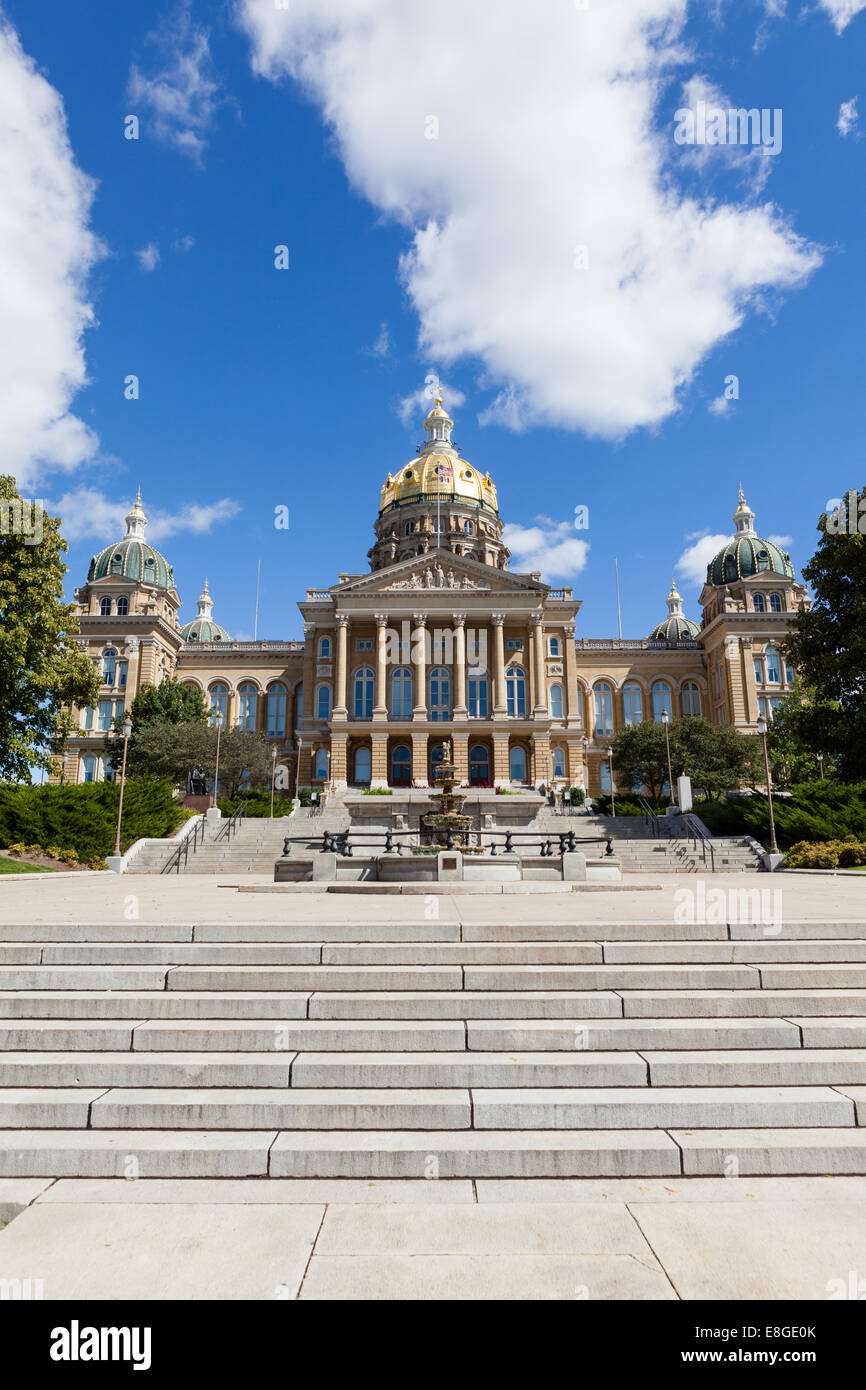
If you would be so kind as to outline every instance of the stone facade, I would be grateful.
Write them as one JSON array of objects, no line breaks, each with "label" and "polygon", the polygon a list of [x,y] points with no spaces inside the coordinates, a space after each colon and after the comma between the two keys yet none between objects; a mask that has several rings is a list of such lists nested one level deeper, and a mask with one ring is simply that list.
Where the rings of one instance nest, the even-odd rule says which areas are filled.
[{"label": "stone facade", "polygon": [[734,540],[709,566],[700,627],[686,618],[674,584],[667,599],[668,615],[646,639],[587,639],[576,635],[580,604],[570,587],[550,587],[538,575],[510,571],[494,483],[464,460],[451,440],[452,423],[439,399],[425,422],[426,439],[416,459],[384,484],[367,574],[344,574],[327,589],[309,589],[301,604],[302,640],[235,642],[212,619],[207,583],[194,620],[181,629],[172,568],[144,539],[146,520],[138,498],[127,520],[127,537],[93,557],[86,583],[74,593],[81,627],[80,643],[105,677],[96,710],[75,712],[79,728],[55,777],[78,782],[112,775],[103,755],[104,730],[144,686],[172,676],[197,687],[228,722],[261,731],[276,748],[285,786],[429,785],[443,738],[451,738],[460,781],[484,784],[582,784],[592,793],[608,789],[606,749],[617,728],[635,720],[694,714],[748,733],[790,688],[793,675],[778,653],[792,616],[808,599],[786,555],[754,533],[753,516],[741,493]]}]

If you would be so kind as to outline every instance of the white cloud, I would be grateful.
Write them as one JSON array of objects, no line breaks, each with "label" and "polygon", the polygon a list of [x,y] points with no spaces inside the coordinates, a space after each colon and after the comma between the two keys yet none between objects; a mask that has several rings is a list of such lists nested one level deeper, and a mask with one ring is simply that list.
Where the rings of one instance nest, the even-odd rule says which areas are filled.
[{"label": "white cloud", "polygon": [[[61,517],[61,532],[67,540],[76,541],[93,536],[103,545],[125,535],[125,518],[131,507],[131,498],[115,502],[96,489],[81,488],[67,493],[56,501],[47,504],[48,511]],[[235,517],[243,509],[238,501],[226,498],[211,504],[188,504],[173,512],[144,506],[148,521],[146,539],[155,544],[182,532],[201,534],[210,532],[214,527]]]},{"label": "white cloud", "polygon": [[789,535],[774,535],[768,535],[767,539],[782,549],[786,549],[792,545],[794,539]]},{"label": "white cloud", "polygon": [[188,234],[174,240],[172,249],[176,252],[181,254],[189,252],[195,244],[195,238]]},{"label": "white cloud", "polygon": [[708,406],[708,410],[715,415],[721,417],[729,413],[731,409],[732,403],[730,398],[723,394],[713,399]]},{"label": "white cloud", "polygon": [[836,30],[837,34],[841,34],[845,28],[856,15],[866,8],[866,0],[819,0],[820,5],[829,16]]},{"label": "white cloud", "polygon": [[585,568],[589,549],[588,542],[575,538],[573,523],[566,521],[558,523],[547,517],[538,517],[534,526],[526,527],[516,524],[505,524],[502,538],[512,553],[511,568],[520,572],[540,572],[545,581],[565,580],[580,573]]},{"label": "white cloud", "polygon": [[457,388],[440,380],[437,373],[428,370],[425,376],[425,383],[416,390],[401,398],[397,406],[397,412],[402,422],[407,428],[415,426],[419,419],[423,420],[433,407],[436,391],[437,381],[443,398],[443,403],[451,415],[465,403],[465,394]]},{"label": "white cloud", "polygon": [[[820,264],[820,251],[799,239],[777,208],[689,197],[677,191],[678,158],[668,80],[675,71],[685,79],[687,0],[611,0],[580,9],[561,0],[532,7],[519,0],[499,0],[494,24],[486,8],[450,0],[427,6],[398,0],[297,0],[277,11],[272,0],[239,0],[240,20],[251,38],[253,69],[275,81],[289,74],[317,101],[337,141],[351,184],[412,234],[400,272],[419,317],[422,350],[443,363],[475,358],[491,387],[515,391],[521,425],[544,423],[613,438],[660,422],[677,409],[679,395],[710,351],[739,326],[758,295],[798,285]],[[588,247],[589,267],[577,269],[579,245]]]},{"label": "white cloud", "polygon": [[150,129],[157,137],[200,163],[207,147],[206,136],[220,101],[220,86],[211,60],[208,31],[196,26],[191,16],[189,0],[182,0],[172,18],[148,36],[147,43],[156,50],[154,62],[146,72],[134,64],[129,71],[128,98],[144,109],[150,119],[142,122],[143,130]]},{"label": "white cloud", "polygon": [[151,242],[136,252],[141,269],[146,272],[152,272],[156,267],[160,260],[160,253],[157,243]]},{"label": "white cloud", "polygon": [[675,569],[683,577],[684,581],[700,588],[705,583],[707,566],[714,556],[731,538],[730,534],[706,534],[697,538],[682,553],[676,562]]},{"label": "white cloud", "polygon": [[859,114],[857,108],[859,98],[855,97],[842,103],[840,107],[837,122],[837,131],[844,137],[855,131],[859,121]]},{"label": "white cloud", "polygon": [[68,137],[62,100],[21,47],[17,35],[0,14],[0,183],[3,211],[0,221],[0,458],[3,472],[14,474],[22,487],[32,488],[48,469],[74,470],[93,457],[99,446],[95,435],[69,407],[86,380],[83,332],[95,322],[87,286],[88,273],[105,250],[90,229],[89,220],[96,184],[77,167]]},{"label": "white cloud", "polygon": [[[679,159],[683,163],[692,165],[707,177],[719,172],[736,171],[753,195],[757,195],[763,189],[773,168],[775,157],[762,145],[732,143],[716,144],[703,143],[685,144],[679,148]],[[706,108],[728,112],[739,107],[740,103],[732,101],[722,90],[705,76],[695,75],[682,85],[682,107],[696,112],[699,101],[705,104]],[[781,127],[776,131],[775,117],[768,135],[776,134],[781,141]]]},{"label": "white cloud", "polygon": [[371,347],[363,350],[367,355],[383,359],[388,357],[390,353],[390,335],[388,324],[383,322],[380,326],[379,333],[375,342]]}]

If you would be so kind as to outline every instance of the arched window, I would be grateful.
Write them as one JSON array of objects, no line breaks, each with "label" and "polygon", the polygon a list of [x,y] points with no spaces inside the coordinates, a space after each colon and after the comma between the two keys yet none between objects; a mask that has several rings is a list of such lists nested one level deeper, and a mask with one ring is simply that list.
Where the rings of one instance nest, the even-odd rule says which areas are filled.
[{"label": "arched window", "polygon": [[551,719],[560,720],[563,718],[564,710],[563,687],[559,684],[552,684],[549,690],[549,704]]},{"label": "arched window", "polygon": [[285,738],[286,727],[287,691],[285,685],[277,684],[270,687],[267,700],[267,736],[273,738]]},{"label": "arched window", "polygon": [[228,694],[228,687],[223,683],[217,683],[211,687],[209,694],[210,714],[209,722],[213,726],[215,722],[217,711],[221,713],[224,723],[227,718]]},{"label": "arched window", "polygon": [[328,684],[323,684],[318,687],[316,695],[316,717],[320,720],[326,720],[330,718],[331,710],[331,688]]},{"label": "arched window", "polygon": [[609,683],[601,682],[594,687],[595,715],[595,735],[608,735],[613,733],[613,691]]},{"label": "arched window", "polygon": [[256,686],[250,682],[246,682],[239,687],[238,728],[243,730],[254,731],[256,727],[257,695]]},{"label": "arched window", "polygon": [[330,660],[331,656],[331,638],[327,636],[322,636],[319,642],[319,660]]},{"label": "arched window", "polygon": [[295,694],[295,724],[298,728],[303,712],[303,682],[296,687]]},{"label": "arched window", "polygon": [[101,599],[100,604],[100,616],[110,616],[112,607],[112,598],[107,596]]},{"label": "arched window", "polygon": [[671,688],[666,681],[656,681],[651,688],[652,700],[653,718],[655,722],[661,722],[664,710],[670,716],[672,712],[672,695]]},{"label": "arched window", "polygon": [[602,793],[609,793],[611,790],[611,781],[610,766],[608,760],[604,759],[601,763],[599,769],[599,779],[600,789]]},{"label": "arched window", "polygon": [[328,779],[329,771],[329,752],[326,748],[321,748],[316,751],[314,771],[314,778],[320,781],[324,781]]},{"label": "arched window", "polygon": [[404,535],[409,536],[415,532],[416,526],[414,521],[410,521],[405,524]]},{"label": "arched window", "polygon": [[526,780],[526,754],[524,749],[519,746],[513,746],[510,751],[510,780],[522,782]]},{"label": "arched window", "polygon": [[394,785],[407,786],[411,781],[411,749],[405,745],[399,745],[393,749],[391,767],[391,781]]},{"label": "arched window", "polygon": [[753,595],[753,607],[755,612],[760,612],[762,613],[766,611],[765,599],[763,594],[757,593]]},{"label": "arched window", "polygon": [[753,661],[756,684],[760,685],[764,683],[763,666],[762,658],[756,656]]},{"label": "arched window", "polygon": [[681,695],[683,716],[697,717],[701,716],[701,698],[699,686],[693,680],[683,684]]},{"label": "arched window", "polygon": [[116,605],[116,614],[119,616],[124,616],[128,615],[129,609],[129,601],[127,595],[122,595],[118,597]]},{"label": "arched window", "polygon": [[779,593],[775,592],[769,595],[769,611],[778,613],[783,611],[783,603],[781,595]]},{"label": "arched window", "polygon": [[465,521],[463,525],[463,530],[465,534],[470,536],[474,535],[474,524],[470,521]]},{"label": "arched window", "polygon": [[102,675],[102,681],[104,685],[115,686],[117,655],[116,649],[108,648],[103,652]]},{"label": "arched window", "polygon": [[87,755],[83,760],[83,770],[82,781],[87,783],[94,782],[96,774],[96,758],[92,755]]},{"label": "arched window", "polygon": [[444,668],[438,667],[431,670],[430,683],[429,719],[434,722],[448,721],[451,717],[450,684],[450,676],[448,670]]},{"label": "arched window", "polygon": [[780,672],[779,652],[772,648],[767,648],[765,655],[767,675],[767,683],[779,684],[781,679]]},{"label": "arched window", "polygon": [[487,672],[478,671],[474,674],[470,674],[467,683],[467,689],[468,711],[469,717],[487,719],[489,709],[489,686]]},{"label": "arched window", "polygon": [[482,745],[474,745],[470,751],[470,782],[475,783],[489,781],[489,761],[487,748]]},{"label": "arched window", "polygon": [[506,676],[506,689],[507,711],[509,717],[524,718],[526,714],[525,677],[522,667],[512,666],[507,669]]},{"label": "arched window", "polygon": [[566,774],[565,757],[564,749],[555,746],[552,750],[553,768],[553,774],[554,778],[565,778]]},{"label": "arched window", "polygon": [[391,713],[393,719],[411,719],[413,694],[411,670],[407,667],[398,667],[392,672],[391,689]]},{"label": "arched window", "polygon": [[642,693],[639,685],[635,682],[629,681],[623,687],[624,722],[627,727],[642,722],[643,717],[642,710]]},{"label": "arched window", "polygon": [[354,683],[354,719],[372,719],[374,699],[374,674],[372,668],[364,667],[356,671]]},{"label": "arched window", "polygon": [[553,636],[549,638],[548,647],[548,652],[550,657],[560,657],[560,641],[558,637]]},{"label": "arched window", "polygon": [[580,725],[584,725],[584,694],[582,686],[578,685],[577,690],[577,705],[578,721]]},{"label": "arched window", "polygon": [[359,746],[355,752],[354,761],[354,779],[357,784],[369,783],[371,779],[371,749],[366,746]]}]

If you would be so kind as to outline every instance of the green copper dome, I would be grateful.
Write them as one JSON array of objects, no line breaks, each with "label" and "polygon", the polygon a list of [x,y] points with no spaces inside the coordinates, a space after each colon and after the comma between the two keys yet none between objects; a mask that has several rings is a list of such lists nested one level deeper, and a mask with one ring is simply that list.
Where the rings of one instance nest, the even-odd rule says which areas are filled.
[{"label": "green copper dome", "polygon": [[774,573],[787,578],[795,578],[795,572],[789,555],[774,543],[758,536],[754,530],[754,512],[750,509],[740,487],[738,507],[733,517],[736,529],[736,535],[718,551],[707,567],[707,584],[719,586],[734,583],[761,573]]},{"label": "green copper dome", "polygon": [[88,582],[116,576],[166,589],[175,588],[173,569],[161,554],[145,541],[144,537],[147,521],[141,505],[140,490],[132,509],[126,518],[127,530],[125,538],[107,547],[92,557],[87,578]]},{"label": "green copper dome", "polygon": [[666,619],[657,625],[648,636],[650,641],[689,641],[696,640],[700,631],[699,625],[683,616],[673,616]]},{"label": "green copper dome", "polygon": [[180,629],[180,634],[184,642],[189,643],[228,642],[232,640],[225,629],[213,620],[212,615],[213,603],[206,578],[204,589],[197,602],[197,616]]}]

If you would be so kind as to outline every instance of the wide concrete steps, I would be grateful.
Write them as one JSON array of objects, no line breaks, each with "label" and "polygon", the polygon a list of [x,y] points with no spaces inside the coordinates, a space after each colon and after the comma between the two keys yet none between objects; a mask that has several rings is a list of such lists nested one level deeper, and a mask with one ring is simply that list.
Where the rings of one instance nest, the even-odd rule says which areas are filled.
[{"label": "wide concrete steps", "polygon": [[53,925],[27,921],[0,928],[0,1176],[361,1177],[680,1176],[684,1174],[866,1173],[866,929],[856,922],[650,921],[613,923],[545,920],[534,922],[322,922]]}]

